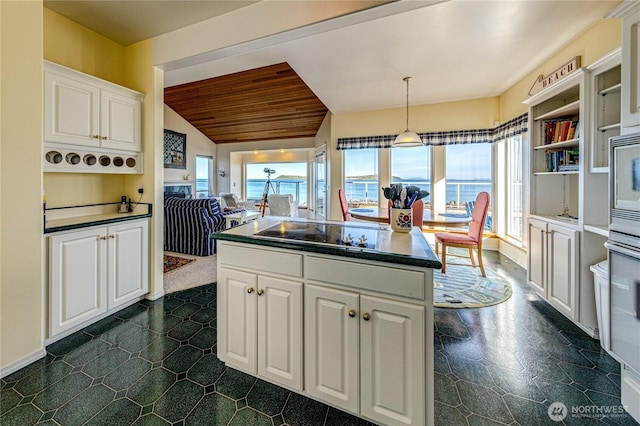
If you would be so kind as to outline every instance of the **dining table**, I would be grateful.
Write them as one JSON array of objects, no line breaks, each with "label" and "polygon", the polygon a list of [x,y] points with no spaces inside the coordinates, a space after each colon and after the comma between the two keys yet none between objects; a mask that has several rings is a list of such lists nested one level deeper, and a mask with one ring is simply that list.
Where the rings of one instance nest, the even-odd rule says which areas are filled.
[{"label": "dining table", "polygon": [[[428,227],[463,227],[468,225],[472,218],[466,214],[443,212],[436,212],[426,209],[423,212],[423,226]],[[389,223],[389,208],[361,207],[348,209],[348,213],[355,219],[374,222],[385,223]]]}]

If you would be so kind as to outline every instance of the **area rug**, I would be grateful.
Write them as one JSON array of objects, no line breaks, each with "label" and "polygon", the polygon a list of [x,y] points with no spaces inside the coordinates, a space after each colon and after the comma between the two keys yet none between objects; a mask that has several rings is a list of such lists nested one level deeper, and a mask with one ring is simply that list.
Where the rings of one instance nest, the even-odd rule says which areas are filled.
[{"label": "area rug", "polygon": [[165,255],[183,258],[194,261],[168,273],[163,274],[163,285],[164,293],[167,294],[203,285],[215,283],[217,280],[216,263],[217,265],[216,255],[206,256],[194,256],[176,252],[164,251]]},{"label": "area rug", "polygon": [[446,270],[446,274],[442,274],[440,270],[434,270],[434,306],[446,308],[477,308],[491,306],[504,302],[512,296],[512,289],[510,283],[485,264],[486,277],[482,277],[480,268],[448,264]]},{"label": "area rug", "polygon": [[165,254],[164,257],[163,272],[166,273],[174,270],[184,266],[190,263],[195,261],[195,259],[191,259],[170,255]]}]

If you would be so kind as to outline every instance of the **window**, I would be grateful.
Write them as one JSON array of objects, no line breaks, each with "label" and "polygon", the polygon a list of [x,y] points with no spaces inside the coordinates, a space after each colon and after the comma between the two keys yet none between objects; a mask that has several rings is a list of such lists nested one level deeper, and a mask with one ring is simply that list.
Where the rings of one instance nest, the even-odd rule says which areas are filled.
[{"label": "window", "polygon": [[374,148],[367,149],[353,149],[343,151],[344,155],[344,172],[345,180],[344,185],[345,193],[349,207],[368,206],[378,206],[379,183],[378,168],[378,149]]},{"label": "window", "polygon": [[[391,148],[391,183],[402,183],[404,188],[409,185],[419,186],[421,190],[425,190],[432,194],[431,183],[431,148],[426,146],[421,147],[401,148]],[[424,207],[430,208],[430,196],[422,200],[428,205]]]},{"label": "window", "polygon": [[523,232],[523,159],[522,157],[523,151],[522,137],[519,135],[506,140],[506,154],[507,158],[505,176],[507,186],[506,213],[507,227],[506,231],[508,236],[518,240],[522,240]]},{"label": "window", "polygon": [[213,158],[209,156],[196,155],[196,198],[206,197],[213,193],[212,188],[213,166]]},{"label": "window", "polygon": [[[484,191],[492,193],[492,145],[488,143],[480,143],[478,144],[462,144],[446,145],[446,169],[445,173],[446,185],[446,211],[451,214],[471,214],[472,205],[478,193]],[[485,224],[485,228],[492,229],[491,206]]]},{"label": "window", "polygon": [[[307,163],[247,163],[245,167],[246,173],[246,185],[245,192],[247,200],[261,200],[264,192],[267,179],[269,179],[268,194],[291,194],[295,200],[301,205],[307,205]],[[272,174],[265,173],[265,168],[274,171]]]}]

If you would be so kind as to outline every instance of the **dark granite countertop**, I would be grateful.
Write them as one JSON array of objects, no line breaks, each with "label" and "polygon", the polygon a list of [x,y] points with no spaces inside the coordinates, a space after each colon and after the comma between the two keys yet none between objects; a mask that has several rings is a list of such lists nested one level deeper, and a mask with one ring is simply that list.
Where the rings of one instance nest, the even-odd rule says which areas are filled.
[{"label": "dark granite countertop", "polygon": [[[152,205],[147,203],[137,203],[133,212],[125,213],[118,213],[117,210],[119,203],[107,203],[102,204],[62,207],[46,209],[47,219],[44,225],[44,234],[90,227],[151,217],[152,215]],[[50,216],[54,216],[54,219],[49,219]]]},{"label": "dark granite countertop", "polygon": [[[415,227],[408,233],[393,232],[388,225],[384,224],[361,222],[342,222],[276,217],[264,217],[240,226],[212,234],[212,238],[219,240],[246,243],[255,245],[303,251],[322,254],[398,264],[437,269],[442,267],[441,261],[436,255],[419,228]],[[339,245],[317,241],[309,241],[279,237],[255,235],[277,225],[291,222],[298,222],[347,226],[370,235],[375,235],[376,241],[371,244],[374,248],[361,248],[357,246],[349,246]],[[358,239],[358,234],[353,236]]]}]

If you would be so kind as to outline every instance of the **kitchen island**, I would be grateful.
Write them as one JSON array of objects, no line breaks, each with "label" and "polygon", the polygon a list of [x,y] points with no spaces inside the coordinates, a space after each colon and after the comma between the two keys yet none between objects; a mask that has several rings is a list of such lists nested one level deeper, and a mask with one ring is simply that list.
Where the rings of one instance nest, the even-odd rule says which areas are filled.
[{"label": "kitchen island", "polygon": [[418,227],[407,233],[395,233],[386,225],[351,222],[325,222],[273,217],[266,217],[247,224],[214,234],[218,246],[217,357],[229,366],[379,424],[390,425],[433,425],[434,377],[433,346],[433,270],[442,265]]}]

